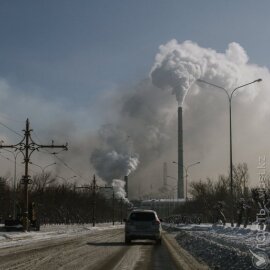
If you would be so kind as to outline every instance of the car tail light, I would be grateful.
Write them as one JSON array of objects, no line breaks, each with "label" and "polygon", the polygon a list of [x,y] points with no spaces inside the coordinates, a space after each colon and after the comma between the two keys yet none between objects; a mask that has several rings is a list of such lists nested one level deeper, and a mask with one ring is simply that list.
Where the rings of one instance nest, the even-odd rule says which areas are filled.
[{"label": "car tail light", "polygon": [[159,225],[160,223],[160,221],[159,220],[155,220],[151,223],[154,225]]}]

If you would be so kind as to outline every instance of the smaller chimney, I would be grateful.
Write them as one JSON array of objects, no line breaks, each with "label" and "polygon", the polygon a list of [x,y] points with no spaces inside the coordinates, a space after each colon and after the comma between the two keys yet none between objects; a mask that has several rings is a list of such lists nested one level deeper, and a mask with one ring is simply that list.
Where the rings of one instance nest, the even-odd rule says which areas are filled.
[{"label": "smaller chimney", "polygon": [[126,198],[128,198],[128,176],[126,176],[124,177],[125,185]]},{"label": "smaller chimney", "polygon": [[167,185],[167,164],[168,163],[164,162],[163,167],[163,185],[166,189]]}]

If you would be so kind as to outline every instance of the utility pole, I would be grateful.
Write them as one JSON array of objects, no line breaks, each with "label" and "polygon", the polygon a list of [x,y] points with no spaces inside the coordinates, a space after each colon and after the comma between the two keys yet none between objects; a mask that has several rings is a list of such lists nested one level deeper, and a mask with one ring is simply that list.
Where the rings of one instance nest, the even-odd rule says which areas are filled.
[{"label": "utility pole", "polygon": [[92,190],[92,226],[95,227],[96,221],[96,194],[97,190],[99,187],[96,183],[96,179],[94,174],[92,184],[91,183],[90,187],[85,186],[83,187],[77,187],[80,188],[84,188]]},{"label": "utility pole", "polygon": [[37,151],[41,148],[62,148],[67,151],[67,143],[64,145],[54,145],[54,144],[53,140],[51,145],[42,145],[35,143],[35,141],[31,138],[31,134],[32,130],[30,128],[29,118],[26,121],[26,127],[24,131],[24,136],[22,140],[18,143],[13,145],[6,145],[0,144],[0,148],[12,148],[16,150],[14,151],[18,150],[23,154],[24,158],[24,162],[25,166],[24,171],[24,175],[22,176],[21,183],[24,187],[23,189],[24,197],[24,201],[23,222],[23,227],[25,231],[29,231],[28,212],[28,186],[31,182],[29,174],[29,166],[30,158],[33,152],[37,150]]},{"label": "utility pole", "polygon": [[113,220],[112,221],[114,226],[115,220],[115,194],[113,189],[113,194],[112,198],[113,202],[112,201],[113,205],[113,214],[112,212],[113,216]]},{"label": "utility pole", "polygon": [[120,211],[121,217],[120,215],[121,223],[122,225],[123,221],[123,198],[121,198],[120,201],[121,213]]},{"label": "utility pole", "polygon": [[92,219],[93,227],[95,227],[96,219],[96,191],[98,187],[96,183],[96,179],[94,174],[93,180],[92,187],[91,185],[92,193],[93,200],[92,207]]},{"label": "utility pole", "polygon": [[[96,221],[96,196],[97,190],[104,188],[109,188],[113,189],[113,187],[109,186],[100,186],[96,184],[96,178],[94,174],[93,176],[93,180],[91,185],[90,186],[86,186],[78,187],[76,188],[80,188],[92,190],[92,198],[93,196],[92,205],[92,226],[95,227]],[[113,193],[113,226],[114,224],[114,191]]]}]

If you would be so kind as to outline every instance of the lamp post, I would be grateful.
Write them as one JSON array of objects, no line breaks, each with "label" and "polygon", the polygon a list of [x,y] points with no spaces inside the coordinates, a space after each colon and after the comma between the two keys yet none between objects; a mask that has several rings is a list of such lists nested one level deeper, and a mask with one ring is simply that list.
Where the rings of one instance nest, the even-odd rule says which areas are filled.
[{"label": "lamp post", "polygon": [[[186,200],[188,200],[188,195],[187,191],[188,183],[188,172],[189,168],[198,164],[200,164],[200,162],[196,162],[191,164],[187,166],[182,165],[184,166],[183,167],[185,171],[185,179],[186,177],[185,190]],[[174,164],[179,164],[175,161],[173,161]]]},{"label": "lamp post", "polygon": [[43,189],[42,190],[42,192],[45,188],[48,182],[47,183],[48,178],[48,174],[46,178],[45,176],[45,172],[46,168],[47,168],[56,164],[56,162],[53,163],[45,166],[43,167],[30,161],[29,163],[32,165],[33,165],[41,169],[41,180],[42,182],[39,181],[39,188]]},{"label": "lamp post", "polygon": [[36,166],[40,168],[42,172],[42,175],[44,175],[46,168],[47,168],[56,164],[56,162],[53,163],[45,166],[43,167],[39,165],[32,162],[29,162],[30,164]]},{"label": "lamp post", "polygon": [[223,90],[226,94],[228,98],[229,104],[229,124],[230,144],[230,186],[231,204],[232,202],[231,211],[231,224],[232,228],[234,226],[233,201],[233,170],[232,151],[232,119],[231,106],[233,95],[234,94],[236,90],[254,83],[260,82],[263,80],[259,78],[259,79],[253,81],[239,86],[233,89],[231,93],[226,89],[222,87],[206,81],[201,79],[198,79],[197,81],[217,88]]}]

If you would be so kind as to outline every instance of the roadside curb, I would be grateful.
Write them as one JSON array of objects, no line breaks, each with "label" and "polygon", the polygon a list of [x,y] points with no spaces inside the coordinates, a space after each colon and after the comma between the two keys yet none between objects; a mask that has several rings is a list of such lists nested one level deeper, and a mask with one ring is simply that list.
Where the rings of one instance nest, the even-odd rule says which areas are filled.
[{"label": "roadside curb", "polygon": [[185,270],[206,270],[210,269],[206,264],[198,262],[192,255],[182,248],[172,236],[165,232],[163,232],[162,237],[163,242],[168,250],[169,250],[170,254],[176,265],[178,269]]}]

